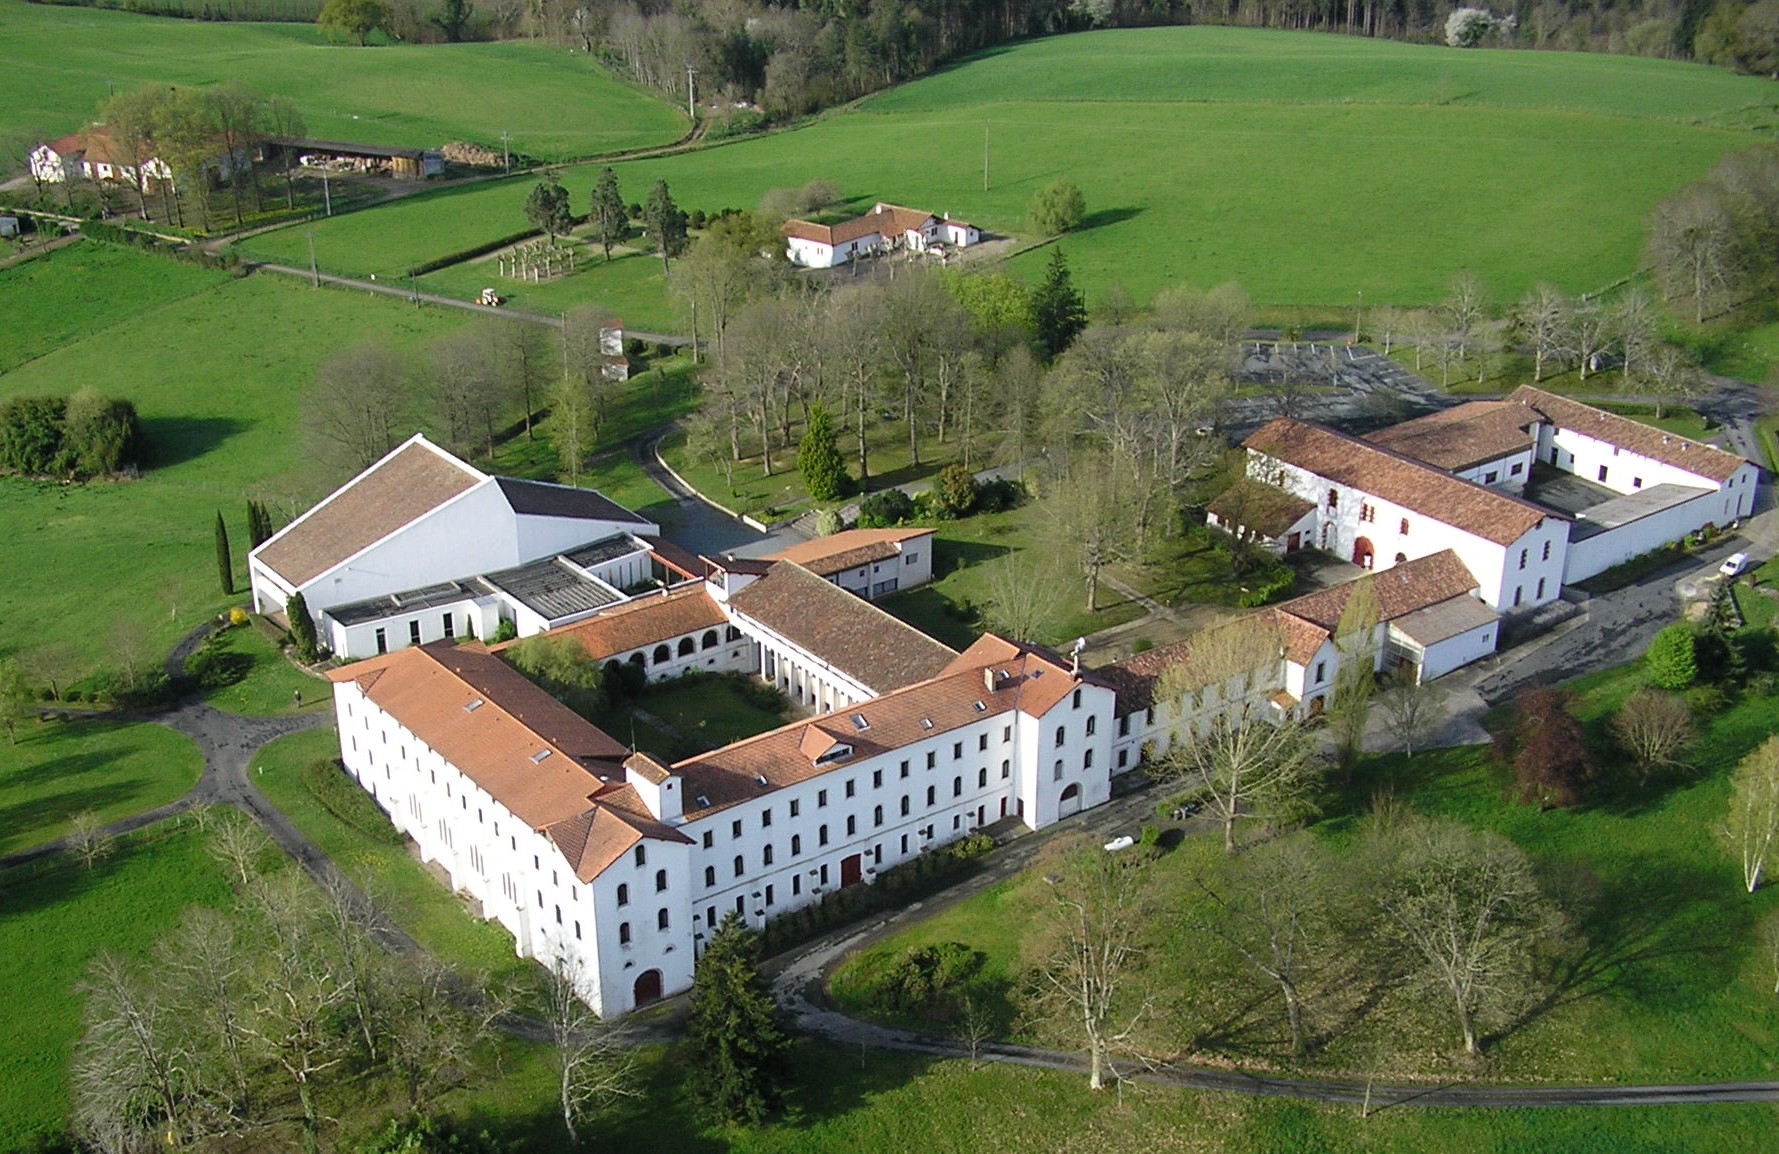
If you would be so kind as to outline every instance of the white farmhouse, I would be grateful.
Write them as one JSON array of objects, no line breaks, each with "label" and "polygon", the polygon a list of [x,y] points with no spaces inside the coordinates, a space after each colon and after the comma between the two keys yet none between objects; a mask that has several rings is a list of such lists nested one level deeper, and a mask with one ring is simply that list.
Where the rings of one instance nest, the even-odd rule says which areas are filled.
[{"label": "white farmhouse", "polygon": [[787,245],[786,256],[792,264],[810,268],[833,268],[861,256],[896,249],[922,253],[942,244],[962,248],[981,242],[980,229],[960,220],[952,220],[947,212],[942,218],[924,211],[879,202],[868,212],[831,227],[793,218],[782,226]]},{"label": "white farmhouse", "polygon": [[[125,144],[115,139],[104,125],[39,144],[29,154],[30,175],[47,184],[82,179],[148,187],[164,183],[171,188],[176,178],[170,166],[146,145],[133,151]],[[215,153],[201,165],[206,181],[221,184],[252,165],[251,151],[243,147],[230,151],[218,142]]]},{"label": "white farmhouse", "polygon": [[932,576],[932,549],[934,530],[926,528],[850,529],[804,542],[772,554],[764,559],[792,561],[856,595],[870,600],[930,583]]},{"label": "white farmhouse", "polygon": [[532,631],[624,599],[623,586],[651,579],[665,566],[683,580],[694,575],[665,557],[668,547],[640,537],[659,533],[659,526],[586,489],[486,475],[417,434],[248,554],[254,611],[280,615],[292,593],[301,592],[322,638],[341,656],[361,656],[442,638],[489,637],[503,615]]},{"label": "white farmhouse", "polygon": [[[1247,439],[1248,479],[1281,491],[1310,506],[1289,527],[1300,545],[1321,548],[1368,570],[1380,570],[1451,549],[1478,580],[1482,601],[1497,611],[1540,605],[1556,599],[1562,587],[1569,521],[1561,514],[1376,445],[1312,424],[1280,417]],[[1242,532],[1212,506],[1213,523]]]}]

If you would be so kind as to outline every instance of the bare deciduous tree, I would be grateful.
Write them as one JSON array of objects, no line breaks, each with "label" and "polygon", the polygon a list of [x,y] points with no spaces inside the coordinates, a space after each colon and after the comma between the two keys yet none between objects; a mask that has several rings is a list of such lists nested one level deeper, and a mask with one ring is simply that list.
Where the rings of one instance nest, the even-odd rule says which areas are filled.
[{"label": "bare deciduous tree", "polygon": [[200,905],[187,910],[176,932],[156,946],[156,970],[171,983],[192,1043],[194,1083],[204,1088],[210,1124],[222,1128],[252,1116],[254,1101],[253,1073],[246,1024],[252,1008],[251,941],[244,940],[232,916]]},{"label": "bare deciduous tree", "polygon": [[557,1074],[558,1105],[571,1143],[579,1141],[577,1125],[622,1097],[634,1094],[634,1067],[619,1029],[603,1021],[580,996],[581,968],[577,959],[559,955],[543,973],[539,999]]},{"label": "bare deciduous tree", "polygon": [[1701,323],[1728,300],[1732,291],[1735,226],[1725,191],[1714,183],[1694,183],[1657,207],[1647,248],[1665,299],[1691,299],[1696,323]]},{"label": "bare deciduous tree", "polygon": [[1724,834],[1731,848],[1740,858],[1743,880],[1747,892],[1754,893],[1760,886],[1767,860],[1779,835],[1779,736],[1769,738],[1741,761],[1731,776],[1731,796]]},{"label": "bare deciduous tree", "polygon": [[1012,552],[990,562],[987,568],[985,613],[989,626],[1011,640],[1037,643],[1044,626],[1054,618],[1061,607],[1059,585],[1050,569],[1028,552]]},{"label": "bare deciduous tree", "polygon": [[414,398],[413,378],[407,359],[379,341],[370,341],[332,356],[317,369],[314,386],[306,398],[306,423],[318,459],[334,476],[349,475],[364,470],[395,448],[407,420]]},{"label": "bare deciduous tree", "polygon": [[1644,390],[1654,397],[1657,420],[1661,418],[1667,405],[1671,403],[1685,404],[1697,397],[1703,388],[1704,378],[1697,364],[1683,349],[1664,343],[1646,354],[1643,360],[1640,381]]},{"label": "bare deciduous tree", "polygon": [[426,954],[390,958],[384,963],[388,989],[382,996],[387,1034],[384,1049],[390,1068],[402,1080],[410,1109],[419,1116],[428,1112],[438,1095],[463,1083],[473,1068],[476,1048],[491,1034],[494,1022],[511,1008],[511,999],[500,995],[484,981],[463,979],[447,964]]},{"label": "bare deciduous tree", "polygon": [[1338,759],[1343,767],[1349,767],[1362,751],[1364,736],[1376,687],[1377,638],[1380,610],[1372,578],[1368,575],[1350,583],[1332,638],[1336,653],[1336,666],[1327,709],[1330,730]]},{"label": "bare deciduous tree", "polygon": [[1388,686],[1378,697],[1378,703],[1391,736],[1402,746],[1406,756],[1412,757],[1417,746],[1422,744],[1440,721],[1448,695],[1446,689],[1436,682],[1402,679]]},{"label": "bare deciduous tree", "polygon": [[1695,732],[1691,709],[1684,700],[1675,694],[1647,687],[1631,696],[1613,717],[1611,727],[1615,738],[1632,757],[1640,773],[1640,781],[1645,784],[1653,773],[1665,767],[1682,765],[1682,753],[1692,742]]},{"label": "bare deciduous tree", "polygon": [[1415,977],[1450,1000],[1467,1054],[1479,1053],[1481,1032],[1491,1024],[1507,1020],[1526,1001],[1533,984],[1533,951],[1540,941],[1561,938],[1563,918],[1538,890],[1529,859],[1518,847],[1498,835],[1474,830],[1456,821],[1411,819],[1401,823],[1393,860],[1388,865],[1378,904],[1419,965]]},{"label": "bare deciduous tree", "polygon": [[1513,314],[1513,326],[1517,337],[1532,347],[1534,356],[1534,384],[1542,380],[1547,362],[1560,358],[1565,347],[1569,301],[1562,293],[1549,284],[1540,283],[1519,302]]},{"label": "bare deciduous tree", "polygon": [[68,833],[64,837],[64,842],[70,852],[90,871],[99,861],[110,854],[115,847],[112,839],[99,815],[91,810],[81,810],[70,818]]},{"label": "bare deciduous tree", "polygon": [[588,387],[578,376],[565,374],[556,384],[551,393],[550,414],[547,436],[558,458],[559,479],[570,485],[578,485],[580,474],[595,444],[599,425],[597,409]]},{"label": "bare deciduous tree", "polygon": [[1119,1077],[1112,1063],[1114,1053],[1133,1048],[1137,1030],[1150,1011],[1149,1002],[1134,990],[1144,928],[1150,917],[1143,896],[1142,858],[1133,853],[1110,854],[1082,839],[1054,844],[1038,864],[1049,890],[1036,956],[1040,958],[1041,1001],[1055,1012],[1059,1028],[1072,1032],[1078,1028],[1089,1054],[1090,1090],[1104,1089],[1107,1076]]},{"label": "bare deciduous tree", "polygon": [[1097,612],[1100,577],[1106,568],[1129,558],[1132,541],[1130,518],[1131,509],[1106,462],[1090,458],[1078,460],[1068,476],[1051,480],[1041,504],[1049,540],[1059,555],[1073,562],[1085,586],[1085,608],[1090,612]]},{"label": "bare deciduous tree", "polygon": [[72,1120],[75,1130],[99,1150],[118,1152],[145,1149],[162,1143],[175,1150],[192,1136],[195,1109],[191,1074],[194,1060],[181,1011],[163,996],[162,986],[107,950],[96,956],[78,990],[85,995],[84,1028],[71,1068]]},{"label": "bare deciduous tree", "polygon": [[1225,851],[1237,851],[1236,822],[1260,809],[1285,820],[1316,812],[1314,794],[1319,774],[1303,725],[1289,718],[1275,724],[1256,716],[1232,717],[1226,714],[1213,718],[1192,737],[1176,745],[1156,768],[1157,777],[1179,781],[1203,789],[1209,811],[1223,824]]},{"label": "bare deciduous tree", "polygon": [[1211,906],[1191,917],[1192,925],[1222,940],[1256,972],[1276,987],[1285,1007],[1293,1052],[1301,1053],[1306,1046],[1305,987],[1319,962],[1318,951],[1326,946],[1327,931],[1339,918],[1330,888],[1341,875],[1341,865],[1314,835],[1302,833],[1271,842],[1227,865],[1222,877],[1198,880]]},{"label": "bare deciduous tree", "polygon": [[269,845],[269,840],[256,823],[244,815],[231,809],[218,814],[207,848],[213,858],[227,867],[232,874],[238,876],[242,886],[246,886],[258,873],[258,864],[262,855]]}]

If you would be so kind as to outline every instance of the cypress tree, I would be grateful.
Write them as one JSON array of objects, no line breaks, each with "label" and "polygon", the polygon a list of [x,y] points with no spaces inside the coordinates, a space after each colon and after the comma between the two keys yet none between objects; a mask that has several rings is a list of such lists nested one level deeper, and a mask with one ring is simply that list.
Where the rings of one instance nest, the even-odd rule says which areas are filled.
[{"label": "cypress tree", "polygon": [[697,1058],[691,1065],[691,1094],[699,1106],[715,1120],[758,1125],[782,1100],[785,1079],[784,1060],[788,1041],[759,965],[760,939],[731,911],[716,929],[695,973],[688,1033]]},{"label": "cypress tree", "polygon": [[1033,304],[1037,341],[1046,359],[1054,359],[1067,349],[1086,326],[1087,320],[1084,298],[1074,286],[1065,258],[1060,248],[1053,248],[1043,281],[1033,295]]},{"label": "cypress tree", "polygon": [[272,536],[269,513],[259,501],[249,499],[247,503],[248,522],[251,544],[250,548],[256,548]]},{"label": "cypress tree", "polygon": [[287,601],[286,608],[290,631],[300,659],[306,662],[313,662],[319,655],[317,637],[313,621],[308,612],[303,594],[296,592]]},{"label": "cypress tree", "polygon": [[817,501],[832,501],[842,495],[849,480],[843,458],[836,444],[838,432],[832,417],[824,407],[818,404],[810,410],[807,430],[799,445],[797,464],[811,498]]},{"label": "cypress tree", "polygon": [[232,596],[235,592],[232,569],[232,556],[225,521],[219,510],[215,522],[215,542],[221,589],[224,594]]}]

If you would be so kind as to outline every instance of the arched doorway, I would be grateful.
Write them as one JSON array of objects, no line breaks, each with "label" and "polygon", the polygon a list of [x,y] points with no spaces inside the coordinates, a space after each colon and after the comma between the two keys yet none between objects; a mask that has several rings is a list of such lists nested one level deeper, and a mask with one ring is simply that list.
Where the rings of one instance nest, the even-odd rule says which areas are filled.
[{"label": "arched doorway", "polygon": [[1072,783],[1060,794],[1058,809],[1058,818],[1064,818],[1079,812],[1082,805],[1080,787],[1078,783]]},{"label": "arched doorway", "polygon": [[1355,540],[1352,558],[1353,564],[1368,570],[1373,569],[1374,553],[1374,547],[1367,537],[1359,537]]},{"label": "arched doorway", "polygon": [[637,976],[634,985],[634,1006],[640,1008],[661,999],[663,990],[662,985],[663,981],[661,971],[657,969],[650,969]]}]

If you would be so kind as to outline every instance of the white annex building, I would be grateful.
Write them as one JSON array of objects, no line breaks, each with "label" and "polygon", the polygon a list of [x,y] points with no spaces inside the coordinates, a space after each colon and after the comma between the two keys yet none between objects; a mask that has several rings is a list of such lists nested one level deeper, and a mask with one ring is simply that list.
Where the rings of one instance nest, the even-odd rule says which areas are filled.
[{"label": "white annex building", "polygon": [[301,592],[320,639],[339,657],[357,658],[443,638],[491,638],[505,619],[524,637],[627,601],[631,590],[691,578],[698,561],[658,538],[659,526],[611,502],[593,490],[485,475],[417,434],[249,553],[249,570],[255,612],[281,616],[292,593]]},{"label": "white annex building", "polygon": [[863,256],[900,249],[915,252],[936,251],[947,245],[960,248],[980,243],[981,233],[974,225],[924,211],[879,202],[868,212],[831,227],[793,218],[782,226],[787,245],[786,256],[792,264],[810,268],[833,268]]}]

